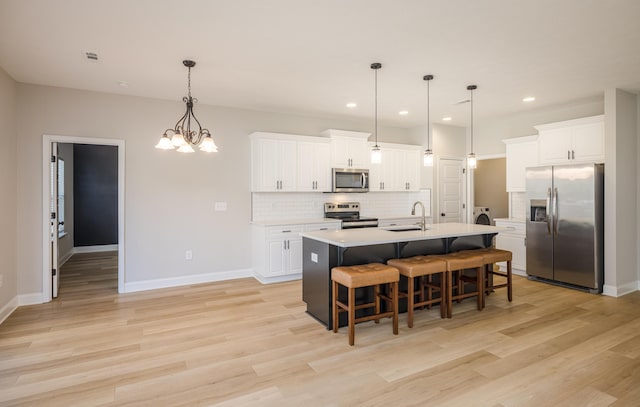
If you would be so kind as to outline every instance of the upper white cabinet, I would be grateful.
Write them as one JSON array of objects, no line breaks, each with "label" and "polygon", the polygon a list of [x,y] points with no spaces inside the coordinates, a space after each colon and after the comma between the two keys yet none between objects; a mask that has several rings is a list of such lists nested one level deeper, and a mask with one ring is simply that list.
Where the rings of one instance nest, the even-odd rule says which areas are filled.
[{"label": "upper white cabinet", "polygon": [[331,165],[330,161],[331,155],[331,147],[329,139],[325,139],[317,138],[319,141],[300,141],[297,145],[297,191],[322,192],[329,192],[331,189]]},{"label": "upper white cabinet", "polygon": [[[382,156],[381,163],[377,164],[371,164],[370,169],[370,191],[418,191],[420,181],[421,155],[422,147],[418,146],[384,143],[379,143]],[[368,150],[374,145],[369,143]]]},{"label": "upper white cabinet", "polygon": [[257,132],[251,134],[252,174],[252,192],[277,192],[310,191],[325,192],[331,189],[330,179],[331,175],[330,158],[330,140],[323,137],[312,137],[277,133]]},{"label": "upper white cabinet", "polygon": [[604,162],[604,115],[599,115],[584,118],[535,126],[539,133],[539,164],[561,164],[579,162]]},{"label": "upper white cabinet", "polygon": [[274,138],[272,133],[254,133],[252,136],[251,148],[252,160],[252,191],[257,192],[284,191],[296,191],[297,155],[297,145],[296,141],[284,137],[280,138]]},{"label": "upper white cabinet", "polygon": [[400,191],[419,191],[420,175],[420,167],[422,164],[421,158],[422,147],[418,146],[414,148],[410,148],[410,145],[396,151],[396,188]]},{"label": "upper white cabinet", "polygon": [[369,156],[369,151],[367,147],[367,140],[371,133],[358,132],[330,129],[322,133],[331,138],[331,165],[335,168],[351,168],[366,169],[371,168]]},{"label": "upper white cabinet", "polygon": [[526,187],[525,169],[528,167],[538,166],[538,136],[527,136],[502,140],[506,145],[506,188],[507,192],[524,192]]}]

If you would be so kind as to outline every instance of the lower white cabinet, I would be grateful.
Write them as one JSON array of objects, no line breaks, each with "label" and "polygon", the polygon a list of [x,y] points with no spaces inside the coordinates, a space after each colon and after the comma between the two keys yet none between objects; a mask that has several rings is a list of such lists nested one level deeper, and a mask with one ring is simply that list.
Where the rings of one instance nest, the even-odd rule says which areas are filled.
[{"label": "lower white cabinet", "polygon": [[302,268],[302,238],[299,234],[304,231],[340,229],[340,222],[323,222],[325,223],[302,224],[271,226],[265,226],[254,224],[252,230],[252,248],[254,276],[263,283],[268,283],[292,280],[301,278]]},{"label": "lower white cabinet", "polygon": [[[511,228],[506,232],[500,232],[495,239],[495,244],[496,248],[511,251],[512,253],[512,268],[514,274],[526,275],[526,239],[525,224],[524,220],[502,219],[495,219],[495,226]],[[506,263],[499,263],[501,270],[506,271]]]}]

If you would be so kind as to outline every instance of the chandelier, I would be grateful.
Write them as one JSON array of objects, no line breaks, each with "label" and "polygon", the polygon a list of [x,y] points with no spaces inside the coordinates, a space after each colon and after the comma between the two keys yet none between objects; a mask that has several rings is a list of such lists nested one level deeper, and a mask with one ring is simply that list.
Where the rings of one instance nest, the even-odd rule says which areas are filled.
[{"label": "chandelier", "polygon": [[[182,117],[178,120],[174,127],[166,130],[159,141],[155,148],[166,150],[170,150],[178,147],[177,152],[188,153],[194,153],[193,146],[198,146],[200,151],[211,152],[217,152],[218,150],[208,129],[203,129],[200,123],[193,113],[193,105],[199,101],[195,98],[191,97],[191,68],[197,64],[193,61],[189,60],[184,60],[182,64],[188,68],[188,95],[182,99],[186,104],[186,111]],[[194,129],[190,129],[193,121]],[[197,124],[197,130],[194,128]]]}]

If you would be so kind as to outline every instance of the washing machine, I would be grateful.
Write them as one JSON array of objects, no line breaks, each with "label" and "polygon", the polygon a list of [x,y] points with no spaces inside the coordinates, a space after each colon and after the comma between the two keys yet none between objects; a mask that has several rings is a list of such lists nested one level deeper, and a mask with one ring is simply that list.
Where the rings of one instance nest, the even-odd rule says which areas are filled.
[{"label": "washing machine", "polygon": [[493,225],[493,217],[492,219],[490,208],[486,207],[474,207],[473,213],[474,223],[484,225]]}]

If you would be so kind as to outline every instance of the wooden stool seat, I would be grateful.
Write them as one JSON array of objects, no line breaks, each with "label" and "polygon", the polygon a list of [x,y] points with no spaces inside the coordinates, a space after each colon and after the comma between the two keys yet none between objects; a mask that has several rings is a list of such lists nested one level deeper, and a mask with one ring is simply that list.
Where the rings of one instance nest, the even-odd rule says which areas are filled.
[{"label": "wooden stool seat", "polygon": [[[379,263],[371,263],[371,264],[335,267],[331,270],[332,286],[332,298],[333,332],[338,333],[339,317],[339,312],[348,312],[348,326],[349,344],[353,347],[355,340],[355,323],[373,320],[378,323],[381,318],[389,317],[393,318],[393,334],[398,335],[398,290],[399,272],[397,268]],[[373,303],[355,305],[355,288],[374,286],[375,298]],[[344,285],[348,290],[348,304],[341,302],[338,298],[338,285]],[[356,311],[365,308],[375,308],[374,314],[357,318],[355,316]],[[380,299],[390,302],[390,311],[380,312]],[[389,294],[382,293],[379,286],[389,284]]]},{"label": "wooden stool seat", "polygon": [[333,280],[346,287],[357,288],[387,283],[399,280],[399,274],[398,269],[379,263],[372,263],[363,265],[345,266],[333,267],[331,276]]},{"label": "wooden stool seat", "polygon": [[[436,303],[440,303],[441,317],[446,318],[446,283],[448,274],[446,261],[436,256],[415,256],[415,257],[399,259],[391,259],[386,263],[397,268],[400,274],[406,277],[408,281],[406,292],[400,291],[399,295],[407,298],[408,327],[413,328],[414,311],[416,307],[430,306]],[[422,277],[434,275],[432,274],[440,274],[440,285],[433,285],[430,278],[425,282]],[[415,278],[421,278],[420,289],[419,293],[420,297],[418,302],[416,302]],[[433,288],[440,292],[440,297],[434,299],[432,293]],[[426,287],[429,291],[426,300],[424,293]]]},{"label": "wooden stool seat", "polygon": [[[482,310],[484,306],[484,291],[481,287],[484,280],[484,261],[483,256],[475,251],[462,251],[439,256],[447,262],[448,279],[447,294],[447,317],[451,319],[452,313],[452,304],[453,300],[459,301],[465,298],[477,296],[477,306],[478,310]],[[476,286],[476,290],[468,293],[464,292],[464,283],[474,283]],[[457,276],[456,295],[453,294],[453,287],[452,276],[454,271],[458,271]],[[473,277],[464,275],[462,271],[466,269],[474,269],[477,274]]]}]

